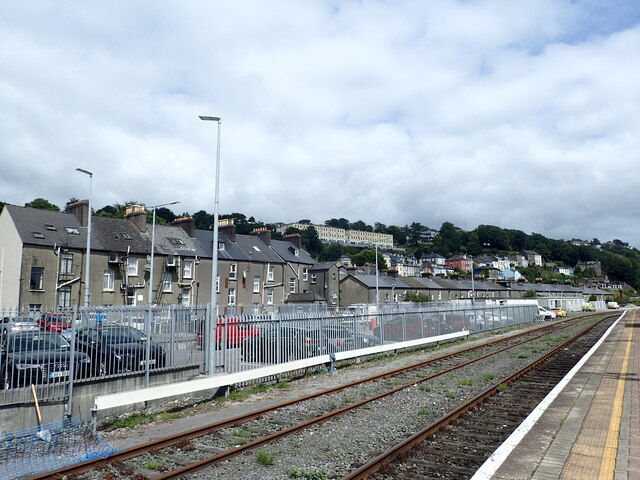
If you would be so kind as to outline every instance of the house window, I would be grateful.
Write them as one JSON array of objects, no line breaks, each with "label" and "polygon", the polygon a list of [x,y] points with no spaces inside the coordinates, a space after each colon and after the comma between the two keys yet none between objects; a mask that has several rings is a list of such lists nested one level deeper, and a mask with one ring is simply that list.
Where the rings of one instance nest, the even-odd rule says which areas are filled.
[{"label": "house window", "polygon": [[69,253],[62,253],[60,257],[60,274],[73,274],[73,254]]},{"label": "house window", "polygon": [[274,301],[274,290],[272,289],[267,289],[267,304],[269,305],[273,305]]},{"label": "house window", "polygon": [[191,289],[189,288],[184,288],[182,289],[181,298],[181,304],[184,306],[188,306],[190,305],[190,301]]},{"label": "house window", "polygon": [[229,279],[231,280],[235,280],[237,277],[237,264],[230,264],[229,269]]},{"label": "house window", "polygon": [[193,278],[193,260],[187,260],[185,259],[183,263],[183,278]]},{"label": "house window", "polygon": [[302,276],[302,280],[304,281],[308,281],[308,277],[309,269],[306,267],[303,268]]},{"label": "house window", "polygon": [[230,288],[228,294],[228,305],[235,305],[236,299],[236,289],[234,288]]},{"label": "house window", "polygon": [[77,228],[73,227],[65,227],[65,231],[69,234],[80,235],[80,233]]},{"label": "house window", "polygon": [[58,306],[65,308],[71,307],[71,286],[63,286],[58,291]]},{"label": "house window", "polygon": [[253,293],[260,293],[260,276],[254,276],[253,279]]},{"label": "house window", "polygon": [[108,291],[113,291],[114,289],[115,277],[115,272],[112,270],[106,270],[104,271],[103,280],[103,290]]},{"label": "house window", "polygon": [[43,290],[44,280],[44,267],[31,267],[30,290]]},{"label": "house window", "polygon": [[172,284],[172,273],[170,272],[164,272],[162,279],[163,288],[163,292],[171,292]]},{"label": "house window", "polygon": [[294,278],[290,278],[289,283],[289,292],[291,293],[295,293],[296,289],[296,279]]},{"label": "house window", "polygon": [[317,274],[313,273],[311,275],[311,284],[316,284],[317,280]]},{"label": "house window", "polygon": [[128,276],[137,276],[138,274],[138,261],[136,258],[128,257],[127,262],[127,272]]},{"label": "house window", "polygon": [[269,281],[273,281],[274,279],[274,273],[275,267],[272,265],[268,265],[267,280]]}]

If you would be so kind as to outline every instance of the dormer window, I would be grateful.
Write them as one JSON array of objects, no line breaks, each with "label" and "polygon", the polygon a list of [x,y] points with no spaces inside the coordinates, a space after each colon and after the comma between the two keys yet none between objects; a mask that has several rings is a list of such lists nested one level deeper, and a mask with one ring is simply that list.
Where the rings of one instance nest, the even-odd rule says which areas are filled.
[{"label": "dormer window", "polygon": [[223,242],[218,242],[218,250],[223,251],[225,250],[225,243]]},{"label": "dormer window", "polygon": [[73,227],[65,227],[65,231],[69,234],[80,235],[80,233],[77,228]]},{"label": "dormer window", "polygon": [[55,225],[49,224],[45,224],[45,226],[46,230],[53,231],[57,231],[57,229]]},{"label": "dormer window", "polygon": [[37,239],[43,239],[45,238],[43,233],[39,232],[32,232],[33,237]]}]

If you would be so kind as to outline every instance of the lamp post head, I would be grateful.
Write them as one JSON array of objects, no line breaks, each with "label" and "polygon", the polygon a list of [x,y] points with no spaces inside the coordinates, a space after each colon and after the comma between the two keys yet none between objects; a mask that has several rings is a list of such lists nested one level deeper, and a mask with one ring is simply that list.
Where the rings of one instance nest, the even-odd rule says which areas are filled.
[{"label": "lamp post head", "polygon": [[91,172],[87,170],[80,168],[76,168],[76,170],[82,173],[89,175],[91,177],[93,176],[93,172]]},{"label": "lamp post head", "polygon": [[206,121],[214,121],[219,122],[221,121],[221,117],[215,116],[199,116],[200,119]]}]

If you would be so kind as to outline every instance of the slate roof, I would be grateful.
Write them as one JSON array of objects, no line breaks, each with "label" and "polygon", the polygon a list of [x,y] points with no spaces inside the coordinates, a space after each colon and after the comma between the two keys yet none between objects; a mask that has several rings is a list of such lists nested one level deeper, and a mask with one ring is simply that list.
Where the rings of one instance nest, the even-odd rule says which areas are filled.
[{"label": "slate roof", "polygon": [[[396,287],[394,288],[404,289],[411,288],[409,284],[397,278],[386,276],[388,275],[378,275],[378,288],[389,288]],[[376,274],[365,274],[358,271],[354,277],[354,278],[361,283],[370,288],[375,288],[376,284]]]},{"label": "slate roof", "polygon": [[[315,264],[315,260],[311,257],[307,251],[301,248],[297,248],[294,244],[288,241],[272,240],[271,245],[272,249],[284,260],[288,262],[312,265]],[[298,255],[294,255],[296,250],[298,251]]]},{"label": "slate roof", "polygon": [[[10,215],[23,244],[53,247],[54,245],[82,250],[86,247],[87,227],[82,227],[76,216],[72,214],[10,205],[5,206]],[[132,253],[148,253],[150,249],[150,238],[142,234],[131,221],[92,216],[92,228],[91,249],[98,251],[112,251],[125,252],[129,246]],[[34,232],[38,234],[39,239],[34,236]],[[68,233],[71,231],[79,233]]]}]

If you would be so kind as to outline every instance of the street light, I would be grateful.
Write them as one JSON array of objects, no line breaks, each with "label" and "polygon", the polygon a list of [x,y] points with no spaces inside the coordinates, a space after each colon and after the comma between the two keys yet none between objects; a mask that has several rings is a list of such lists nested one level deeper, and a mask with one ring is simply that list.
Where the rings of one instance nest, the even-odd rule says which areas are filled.
[{"label": "street light", "polygon": [[76,170],[89,176],[88,224],[86,247],[85,272],[85,288],[84,305],[87,309],[90,304],[90,258],[91,236],[91,228],[92,224],[91,217],[92,212],[91,208],[92,192],[92,181],[93,173],[87,170],[80,168],[76,168]]},{"label": "street light", "polygon": [[215,173],[214,215],[212,255],[211,292],[211,303],[208,321],[206,331],[207,372],[210,375],[215,374],[214,357],[214,339],[213,335],[214,329],[214,324],[217,320],[217,296],[216,285],[217,281],[218,245],[219,187],[220,155],[220,147],[221,117],[215,116],[199,116],[200,120],[217,122],[217,147]]},{"label": "street light", "polygon": [[174,201],[168,203],[160,204],[150,207],[153,213],[152,218],[152,241],[151,245],[150,266],[150,272],[148,294],[148,303],[152,304],[153,285],[154,263],[155,241],[155,229],[156,209],[160,207],[177,204],[181,202],[178,201]]}]

